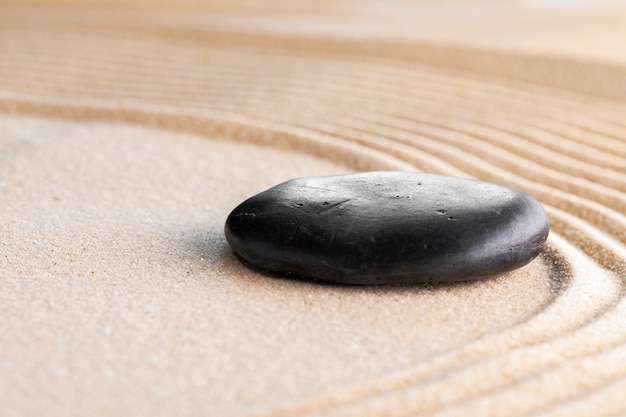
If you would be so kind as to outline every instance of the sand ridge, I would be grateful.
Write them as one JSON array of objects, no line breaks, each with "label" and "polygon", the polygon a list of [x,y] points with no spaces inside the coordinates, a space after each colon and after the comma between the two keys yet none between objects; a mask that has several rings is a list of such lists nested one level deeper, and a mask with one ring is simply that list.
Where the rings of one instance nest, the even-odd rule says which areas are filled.
[{"label": "sand ridge", "polygon": [[[38,9],[3,8],[0,42],[0,161],[2,275],[0,324],[0,414],[193,415],[512,415],[589,415],[614,415],[626,410],[621,394],[626,367],[624,280],[626,273],[626,127],[619,81],[626,71],[579,52],[574,60],[592,73],[606,67],[606,78],[595,92],[591,83],[574,89],[575,73],[560,85],[540,74],[564,71],[559,41],[552,45],[555,58],[518,54],[528,44],[495,44],[479,55],[491,72],[475,73],[454,53],[443,61],[417,55],[376,56],[376,43],[359,42],[354,33],[336,33],[329,44],[327,15],[364,17],[369,11],[324,4],[324,14],[307,8],[309,33],[278,24],[279,31],[293,30],[292,40],[268,35],[266,26],[228,26],[231,18],[205,8],[190,31],[180,15],[154,17],[153,12],[110,8],[101,16],[88,9],[59,8],[43,20]],[[221,230],[229,210],[246,197],[290,177],[379,169],[416,170],[483,179],[517,187],[540,199],[550,215],[552,232],[545,253],[529,266],[486,282],[452,286],[347,288],[276,279],[245,269],[230,253]],[[507,62],[543,66],[544,71],[530,80],[500,65]],[[141,16],[138,32],[128,23]],[[222,21],[219,35],[210,25]],[[516,53],[503,56],[503,45]],[[605,94],[613,81],[616,94]],[[605,19],[600,13],[586,19]]]}]

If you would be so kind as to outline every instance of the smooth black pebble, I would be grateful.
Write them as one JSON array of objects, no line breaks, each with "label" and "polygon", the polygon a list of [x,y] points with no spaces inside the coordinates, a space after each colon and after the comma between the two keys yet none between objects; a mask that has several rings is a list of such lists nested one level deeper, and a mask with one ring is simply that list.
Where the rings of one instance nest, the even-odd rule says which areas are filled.
[{"label": "smooth black pebble", "polygon": [[249,198],[233,210],[226,221],[225,230],[226,237],[234,252],[249,264],[265,270],[332,282],[350,284],[369,284],[465,281],[484,278],[515,269],[527,264],[540,253],[549,233],[548,218],[542,206],[527,194],[508,187],[482,181],[422,173],[384,171],[333,176],[298,178],[278,185]]}]

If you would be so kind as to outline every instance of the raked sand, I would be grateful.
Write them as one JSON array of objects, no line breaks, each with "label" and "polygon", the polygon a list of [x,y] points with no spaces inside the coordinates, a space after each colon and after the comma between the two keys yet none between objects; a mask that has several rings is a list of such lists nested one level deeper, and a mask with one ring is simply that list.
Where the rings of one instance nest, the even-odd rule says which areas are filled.
[{"label": "raked sand", "polygon": [[[0,416],[408,416],[617,415],[626,412],[626,284],[626,48],[614,39],[626,36],[626,9],[539,8],[522,2],[285,2],[154,2],[93,2],[0,2]],[[247,269],[234,257],[222,233],[228,212],[245,198],[291,177],[389,169],[424,171],[486,180],[521,188],[542,202],[551,217],[551,234],[545,251],[527,267],[480,282],[453,285],[353,287],[306,283],[268,276]]]}]

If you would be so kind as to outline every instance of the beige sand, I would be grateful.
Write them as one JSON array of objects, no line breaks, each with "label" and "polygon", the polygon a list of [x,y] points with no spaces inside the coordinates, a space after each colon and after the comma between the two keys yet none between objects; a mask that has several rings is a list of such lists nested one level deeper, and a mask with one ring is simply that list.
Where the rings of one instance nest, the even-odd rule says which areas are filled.
[{"label": "beige sand", "polygon": [[[623,44],[613,39],[626,33],[625,10],[537,9],[516,2],[467,4],[343,2],[243,4],[160,1],[156,10],[137,3],[92,2],[92,8],[69,1],[0,6],[0,384],[0,416],[165,415],[221,416],[368,415],[615,415],[626,412],[626,302],[623,298],[626,273],[626,65]],[[322,285],[279,279],[248,270],[231,254],[221,230],[228,212],[244,198],[291,177],[376,169],[419,170],[484,179],[521,188],[543,201],[551,217],[552,231],[546,251],[526,268],[481,282],[458,285],[362,288]]]}]

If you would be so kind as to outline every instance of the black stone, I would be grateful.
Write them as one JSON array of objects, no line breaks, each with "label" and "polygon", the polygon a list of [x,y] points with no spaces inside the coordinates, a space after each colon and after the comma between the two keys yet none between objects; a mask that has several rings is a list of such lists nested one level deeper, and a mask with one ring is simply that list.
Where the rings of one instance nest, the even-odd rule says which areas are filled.
[{"label": "black stone", "polygon": [[511,188],[481,181],[421,173],[383,171],[334,176],[301,178],[288,181],[251,197],[233,210],[226,221],[225,230],[226,238],[236,254],[253,266],[273,272],[291,274],[318,280],[349,284],[369,284],[435,282],[451,282],[481,279],[518,268],[528,263],[540,253],[549,232],[548,218],[542,206],[529,195]]}]

